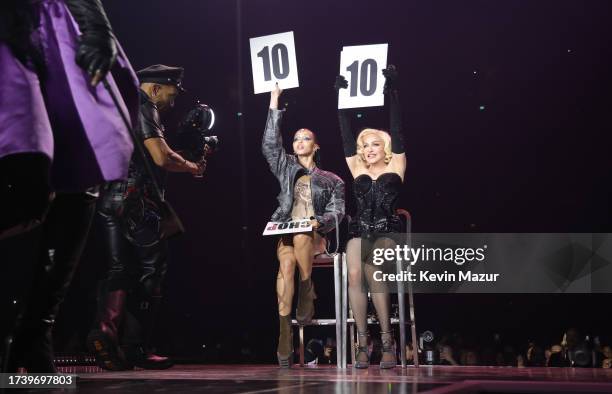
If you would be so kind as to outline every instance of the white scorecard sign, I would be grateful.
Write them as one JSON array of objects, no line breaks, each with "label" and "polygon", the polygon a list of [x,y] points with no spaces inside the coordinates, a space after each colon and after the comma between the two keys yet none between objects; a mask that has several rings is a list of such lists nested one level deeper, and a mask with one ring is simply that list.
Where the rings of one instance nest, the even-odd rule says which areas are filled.
[{"label": "white scorecard sign", "polygon": [[276,82],[278,82],[281,89],[286,89],[299,87],[297,64],[293,32],[289,32],[253,38],[250,38],[250,45],[252,69],[254,89],[254,94],[269,92],[273,90]]},{"label": "white scorecard sign", "polygon": [[285,222],[268,222],[262,235],[274,235],[292,233],[307,232],[312,231],[312,225],[310,219],[303,219],[305,220],[300,220]]},{"label": "white scorecard sign", "polygon": [[339,89],[338,105],[338,109],[349,108],[381,106],[384,105],[384,97],[383,93],[384,83],[384,78],[382,71],[387,65],[387,58],[388,44],[379,44],[375,45],[368,45],[344,47],[341,53],[340,62],[340,75],[344,76],[348,82],[348,89]]}]

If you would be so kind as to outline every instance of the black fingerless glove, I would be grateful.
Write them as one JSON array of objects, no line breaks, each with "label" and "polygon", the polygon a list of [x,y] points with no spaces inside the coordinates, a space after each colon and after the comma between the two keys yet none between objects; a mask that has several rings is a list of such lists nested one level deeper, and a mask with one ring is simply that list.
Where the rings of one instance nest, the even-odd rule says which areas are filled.
[{"label": "black fingerless glove", "polygon": [[390,64],[386,68],[382,70],[382,72],[385,78],[385,83],[383,91],[385,95],[389,94],[398,90],[398,81],[399,77],[397,69],[394,65]]},{"label": "black fingerless glove", "polygon": [[337,91],[341,90],[339,89],[344,89],[348,88],[348,81],[342,75],[338,75],[336,78],[334,85],[334,89]]},{"label": "black fingerless glove", "polygon": [[67,6],[77,23],[82,33],[79,44],[76,57],[76,63],[92,77],[99,72],[104,77],[112,67],[116,59],[117,53],[117,48],[113,32],[100,0],[64,0]]}]

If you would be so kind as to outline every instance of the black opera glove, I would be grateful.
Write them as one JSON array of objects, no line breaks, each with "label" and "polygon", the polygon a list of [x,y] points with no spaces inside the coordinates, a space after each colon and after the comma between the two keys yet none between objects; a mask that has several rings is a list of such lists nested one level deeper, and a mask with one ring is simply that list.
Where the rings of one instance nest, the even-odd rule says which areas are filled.
[{"label": "black opera glove", "polygon": [[104,10],[100,0],[64,0],[67,6],[77,23],[82,33],[77,51],[76,62],[92,78],[97,75],[100,80],[110,71],[117,57],[117,47],[112,29]]},{"label": "black opera glove", "polygon": [[[356,146],[354,137],[351,131],[351,124],[348,111],[347,109],[338,109],[338,116],[339,124],[342,140],[345,157],[353,157],[356,153]],[[334,89],[339,92],[340,89],[344,89],[348,88],[348,81],[342,75],[338,75],[335,80]]]},{"label": "black opera glove", "polygon": [[399,100],[399,95],[398,91],[399,87],[399,75],[397,69],[394,65],[389,64],[387,68],[382,71],[385,78],[384,93],[389,100],[390,116],[390,132],[392,143],[392,150],[394,154],[401,154],[405,152],[404,147],[403,136],[401,132],[401,112]]},{"label": "black opera glove", "polygon": [[385,83],[383,91],[385,95],[398,90],[399,85],[398,84],[399,74],[396,67],[390,63],[386,68],[382,70],[382,72],[385,78]]},{"label": "black opera glove", "polygon": [[335,80],[334,87],[335,90],[338,91],[341,89],[345,89],[348,88],[348,81],[342,75],[338,75]]}]

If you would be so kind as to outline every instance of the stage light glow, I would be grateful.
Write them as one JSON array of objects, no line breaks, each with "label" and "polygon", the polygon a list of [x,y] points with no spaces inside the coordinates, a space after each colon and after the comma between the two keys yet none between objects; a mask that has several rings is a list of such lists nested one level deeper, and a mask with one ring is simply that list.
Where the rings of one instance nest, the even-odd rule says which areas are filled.
[{"label": "stage light glow", "polygon": [[211,130],[214,125],[215,121],[215,115],[213,110],[211,109],[213,108],[209,108],[210,113],[211,115],[211,119],[210,124],[208,128],[208,130]]}]

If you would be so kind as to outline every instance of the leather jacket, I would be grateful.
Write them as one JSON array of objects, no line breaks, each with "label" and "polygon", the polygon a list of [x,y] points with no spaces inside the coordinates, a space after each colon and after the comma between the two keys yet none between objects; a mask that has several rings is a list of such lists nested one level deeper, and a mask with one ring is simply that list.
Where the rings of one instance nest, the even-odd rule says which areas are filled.
[{"label": "leather jacket", "polygon": [[271,217],[271,221],[282,222],[291,220],[291,215],[294,197],[294,184],[299,175],[311,175],[311,190],[315,217],[321,226],[316,230],[324,234],[335,228],[335,215],[338,215],[338,224],[342,221],[345,212],[344,183],[338,176],[330,172],[315,167],[310,171],[299,164],[296,156],[287,154],[283,147],[280,126],[284,110],[277,110],[269,109],[268,116],[262,142],[262,152],[272,172],[279,181],[281,190],[277,197],[279,205]]},{"label": "leather jacket", "polygon": [[[126,207],[126,202],[130,197],[134,197],[129,201],[134,202],[144,200],[151,202],[154,206],[157,199],[151,179],[145,169],[143,160],[138,151],[134,151],[130,160],[127,180],[112,181],[106,184],[103,189],[103,195],[98,210],[108,215],[123,215]],[[164,127],[161,123],[158,108],[149,98],[145,92],[140,90],[139,95],[140,106],[137,126],[134,130],[142,142],[150,138],[164,138]],[[155,164],[149,153],[145,148],[145,154],[150,164],[156,179],[155,179],[163,194],[165,187],[165,172]],[[145,205],[139,202],[135,205]]]}]

